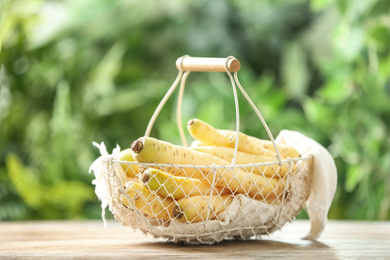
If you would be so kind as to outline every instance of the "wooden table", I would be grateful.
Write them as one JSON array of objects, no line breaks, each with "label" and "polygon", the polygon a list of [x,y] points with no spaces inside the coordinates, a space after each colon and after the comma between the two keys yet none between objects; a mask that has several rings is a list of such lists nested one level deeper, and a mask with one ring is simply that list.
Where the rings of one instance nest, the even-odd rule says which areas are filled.
[{"label": "wooden table", "polygon": [[118,222],[109,221],[106,230],[103,226],[102,221],[96,220],[92,221],[0,222],[0,259],[66,259],[70,258],[87,259],[132,259],[137,258],[202,259],[278,259],[390,259],[390,222],[369,222],[329,221],[326,229],[319,241],[315,242],[299,239],[308,233],[311,224],[307,221],[294,221],[278,232],[261,240],[235,241],[228,241],[213,245],[189,246],[175,244],[153,239],[129,228],[121,226]]}]

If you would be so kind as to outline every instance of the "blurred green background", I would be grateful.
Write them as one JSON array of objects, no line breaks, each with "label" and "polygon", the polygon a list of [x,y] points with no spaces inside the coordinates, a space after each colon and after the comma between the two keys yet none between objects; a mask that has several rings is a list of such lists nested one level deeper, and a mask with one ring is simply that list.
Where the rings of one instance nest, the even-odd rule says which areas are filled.
[{"label": "blurred green background", "polygon": [[[133,140],[143,135],[153,111],[176,77],[175,60],[184,54],[206,57],[226,57],[232,55],[239,59],[242,66],[238,74],[241,83],[261,111],[275,136],[283,129],[297,130],[313,138],[329,149],[337,164],[338,172],[338,188],[329,215],[329,219],[355,219],[378,220],[390,219],[390,0],[324,0],[200,1],[82,0],[74,1],[2,0],[0,8],[1,64],[0,77],[0,220],[100,218],[100,205],[94,193],[93,174],[88,174],[89,165],[99,156],[99,151],[92,146],[92,141],[104,142],[110,152],[118,143],[122,148],[128,148]],[[183,110],[183,121],[197,117],[219,128],[234,128],[235,116],[233,97],[229,80],[225,73],[192,73],[187,82]],[[151,136],[180,144],[175,111],[177,91],[156,120]],[[262,138],[268,138],[255,114],[240,94],[241,131]]]}]

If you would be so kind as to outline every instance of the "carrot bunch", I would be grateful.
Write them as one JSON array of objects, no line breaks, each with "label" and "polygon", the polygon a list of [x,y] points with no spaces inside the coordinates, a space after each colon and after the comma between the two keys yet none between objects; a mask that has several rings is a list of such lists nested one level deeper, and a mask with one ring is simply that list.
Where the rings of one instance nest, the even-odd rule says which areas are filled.
[{"label": "carrot bunch", "polygon": [[[216,129],[210,125],[198,119],[193,119],[188,122],[188,130],[194,141],[189,148],[172,144],[168,142],[149,137],[141,137],[133,142],[130,149],[126,149],[120,153],[119,161],[127,161],[133,163],[122,163],[119,172],[125,186],[126,194],[122,194],[120,199],[124,205],[137,209],[149,216],[167,221],[173,219],[187,223],[216,219],[219,213],[229,206],[236,194],[243,194],[250,198],[263,201],[270,204],[278,203],[279,199],[287,188],[285,178],[288,174],[296,171],[296,165],[287,166],[279,164],[276,159],[276,151],[273,142],[242,134],[237,135],[235,131]],[[291,147],[276,145],[282,159],[300,157],[299,153]],[[234,157],[236,138],[238,138],[238,144],[236,156],[236,166],[232,167],[231,163]],[[150,166],[144,166],[145,162]]]}]

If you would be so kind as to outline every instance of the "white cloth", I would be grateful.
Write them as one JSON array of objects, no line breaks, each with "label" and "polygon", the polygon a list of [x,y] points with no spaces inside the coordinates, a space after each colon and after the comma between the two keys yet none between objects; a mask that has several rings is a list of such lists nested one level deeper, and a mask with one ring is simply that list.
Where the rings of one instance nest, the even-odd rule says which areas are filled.
[{"label": "white cloth", "polygon": [[328,151],[321,145],[312,139],[296,131],[282,130],[275,140],[276,143],[293,147],[303,156],[313,156],[313,168],[310,174],[309,196],[306,203],[309,216],[311,223],[311,229],[305,239],[315,240],[319,238],[325,227],[327,220],[327,215],[335,193],[337,185],[337,171],[334,160]]}]

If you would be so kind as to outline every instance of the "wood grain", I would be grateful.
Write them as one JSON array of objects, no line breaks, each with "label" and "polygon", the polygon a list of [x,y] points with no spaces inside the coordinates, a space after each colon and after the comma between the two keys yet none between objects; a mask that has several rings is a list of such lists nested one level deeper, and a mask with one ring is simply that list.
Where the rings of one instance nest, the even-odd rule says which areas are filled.
[{"label": "wood grain", "polygon": [[109,221],[106,230],[100,220],[92,221],[58,221],[16,222],[0,222],[0,259],[67,259],[71,258],[84,259],[126,259],[152,258],[199,259],[257,259],[261,258],[296,259],[390,259],[390,222],[367,222],[329,221],[326,229],[320,240],[316,242],[299,239],[308,233],[311,224],[307,221],[300,221],[296,220],[271,236],[265,237],[261,240],[233,241],[226,241],[210,246],[206,245],[192,246],[170,243],[160,239],[154,239],[139,232],[135,232],[129,228],[121,226],[118,222]]}]

